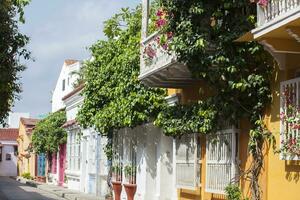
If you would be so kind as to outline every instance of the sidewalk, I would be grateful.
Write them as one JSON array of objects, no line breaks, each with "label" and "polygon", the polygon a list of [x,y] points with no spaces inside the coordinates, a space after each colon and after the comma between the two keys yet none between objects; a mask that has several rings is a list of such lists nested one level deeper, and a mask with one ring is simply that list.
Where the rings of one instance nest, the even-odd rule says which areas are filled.
[{"label": "sidewalk", "polygon": [[35,187],[39,189],[56,195],[59,197],[66,198],[64,199],[71,200],[106,200],[102,197],[98,197],[80,192],[57,186],[53,185],[49,185],[44,183],[34,182],[36,181],[29,180],[19,177],[16,180],[23,184],[29,185],[30,186]]}]

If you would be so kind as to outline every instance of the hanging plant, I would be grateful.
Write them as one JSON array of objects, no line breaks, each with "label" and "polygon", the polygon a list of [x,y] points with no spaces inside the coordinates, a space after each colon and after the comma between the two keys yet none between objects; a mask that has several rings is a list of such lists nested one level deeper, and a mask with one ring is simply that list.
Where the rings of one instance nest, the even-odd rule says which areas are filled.
[{"label": "hanging plant", "polygon": [[256,3],[262,7],[264,8],[267,7],[268,3],[268,0],[250,0],[250,2],[255,3]]},{"label": "hanging plant", "polygon": [[144,48],[143,55],[144,60],[147,66],[151,65],[153,63],[154,59],[158,57],[159,54],[170,54],[172,38],[173,38],[173,32],[169,31],[166,31],[167,26],[169,22],[169,17],[170,15],[166,9],[161,7],[157,11],[155,15],[155,21],[154,19],[155,26],[154,26],[157,33],[154,37],[152,41]]}]

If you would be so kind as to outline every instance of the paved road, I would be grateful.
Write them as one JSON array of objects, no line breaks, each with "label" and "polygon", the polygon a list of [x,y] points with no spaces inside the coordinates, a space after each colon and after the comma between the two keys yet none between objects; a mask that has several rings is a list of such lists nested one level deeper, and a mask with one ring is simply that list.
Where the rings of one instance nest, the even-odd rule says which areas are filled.
[{"label": "paved road", "polygon": [[8,177],[0,177],[0,200],[65,200],[61,198],[60,198],[53,194],[51,194],[33,187],[28,186],[20,183]]}]

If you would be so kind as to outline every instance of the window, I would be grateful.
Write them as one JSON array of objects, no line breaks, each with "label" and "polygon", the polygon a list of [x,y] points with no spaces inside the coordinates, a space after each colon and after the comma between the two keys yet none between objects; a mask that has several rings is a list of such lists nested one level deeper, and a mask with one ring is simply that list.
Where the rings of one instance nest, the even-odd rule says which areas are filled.
[{"label": "window", "polygon": [[6,160],[9,161],[11,160],[11,154],[8,154],[7,152],[6,156]]},{"label": "window", "polygon": [[80,161],[80,134],[79,130],[73,130],[69,132],[68,136],[67,157],[68,155],[67,161],[68,159],[68,164],[67,168],[70,170],[75,171],[79,171],[81,162]]},{"label": "window", "polygon": [[2,154],[3,148],[4,147],[0,146],[0,162],[2,162]]},{"label": "window", "polygon": [[299,118],[300,92],[300,78],[296,78],[287,81],[281,82],[280,89],[280,159],[285,160],[300,160],[300,150],[299,146],[300,142],[300,122]]},{"label": "window", "polygon": [[97,142],[96,137],[97,136],[93,135],[89,137],[89,151],[88,155],[89,159],[88,166],[89,164],[89,173],[95,174],[96,172],[96,152],[97,148],[96,143]]},{"label": "window", "polygon": [[179,139],[175,139],[176,149],[175,148],[176,160],[176,184],[178,188],[182,188],[193,189],[200,186],[201,161],[201,148],[199,136],[196,135],[198,134],[188,134],[190,135],[185,135],[183,136]]},{"label": "window", "polygon": [[237,129],[232,128],[230,129],[222,130],[211,136],[207,136],[206,143],[206,184],[205,188],[206,192],[218,194],[224,194],[225,187],[229,184],[236,181],[236,171],[237,149],[237,139],[238,141],[237,133]]},{"label": "window", "polygon": [[65,79],[63,79],[62,84],[62,91],[65,91]]}]

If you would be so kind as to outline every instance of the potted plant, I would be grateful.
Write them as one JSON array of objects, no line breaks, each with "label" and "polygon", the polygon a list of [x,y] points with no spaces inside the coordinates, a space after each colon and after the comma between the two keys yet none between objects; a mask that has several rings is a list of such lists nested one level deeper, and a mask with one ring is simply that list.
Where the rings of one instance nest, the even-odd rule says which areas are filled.
[{"label": "potted plant", "polygon": [[137,187],[136,182],[136,166],[134,165],[126,165],[124,169],[125,178],[126,182],[124,185],[128,200],[134,200],[134,198],[136,191]]},{"label": "potted plant", "polygon": [[122,185],[122,168],[121,164],[117,164],[117,165],[112,166],[112,183],[115,199],[115,200],[119,200],[121,199]]}]

